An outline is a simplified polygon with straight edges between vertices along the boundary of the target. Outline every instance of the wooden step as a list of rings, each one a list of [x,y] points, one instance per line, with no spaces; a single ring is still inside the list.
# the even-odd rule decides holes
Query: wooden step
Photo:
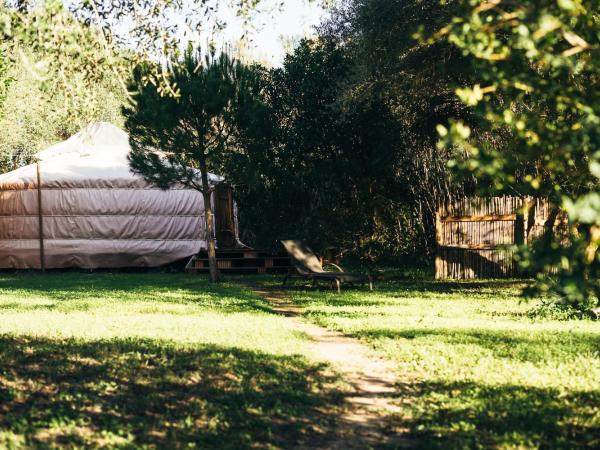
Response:
[[[287,273],[294,269],[288,256],[277,254],[276,255],[253,249],[229,249],[217,251],[217,266],[220,271],[230,273],[250,274],[255,273]],[[209,268],[207,253],[203,252],[190,262],[187,269],[190,272],[207,272]]]

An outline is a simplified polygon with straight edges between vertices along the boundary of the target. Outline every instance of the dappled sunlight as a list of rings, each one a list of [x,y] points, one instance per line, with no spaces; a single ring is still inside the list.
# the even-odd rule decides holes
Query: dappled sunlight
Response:
[[[253,289],[279,286],[279,277],[246,278],[254,287],[232,282],[211,286],[203,277],[174,274],[49,273],[0,278],[0,447],[177,448],[192,446],[207,448],[288,448],[295,445],[316,446],[330,439],[348,404],[348,385],[330,367],[313,361],[309,348],[315,340],[285,322],[290,318],[279,315]],[[518,295],[522,282],[509,281],[442,283],[437,291],[427,291],[430,281],[394,280],[381,282],[373,293],[361,288],[344,290],[343,294],[300,286],[285,289],[304,318],[361,340],[393,364],[399,379],[392,398],[398,407],[396,416],[373,425],[400,429],[423,448],[569,448],[593,444],[599,435],[600,323],[589,320],[557,320],[527,316],[534,303],[523,303]]]
[[[379,350],[393,357],[404,369],[420,379],[435,380],[472,380],[488,383],[519,383],[523,386],[575,389],[587,389],[600,375],[600,333],[550,333],[492,332],[485,330],[471,330],[424,328],[407,328],[403,329],[357,329],[351,333],[370,342]]]
[[[228,346],[198,345],[182,348],[167,342],[129,338],[91,341],[32,338],[4,335],[0,340],[0,447],[29,448],[33,447],[138,448],[181,448],[191,446],[206,448],[237,448],[246,447],[279,448],[308,439],[316,440],[330,429],[341,400],[341,395],[333,386],[337,379],[326,366],[309,362],[301,356],[275,356],[256,351],[245,351]]]

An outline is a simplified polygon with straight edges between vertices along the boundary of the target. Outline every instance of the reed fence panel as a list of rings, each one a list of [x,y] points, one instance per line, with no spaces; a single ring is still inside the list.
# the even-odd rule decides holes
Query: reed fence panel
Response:
[[[436,234],[437,248],[435,264],[436,270],[436,278],[441,279],[448,278],[461,279],[518,277],[520,273],[514,259],[514,251],[511,247],[515,244],[530,242],[541,235],[545,229],[546,222],[554,209],[547,200],[528,197],[503,196],[499,197],[483,198],[479,197],[465,198],[439,205],[436,217]],[[555,226],[565,225],[566,221],[562,214]]]

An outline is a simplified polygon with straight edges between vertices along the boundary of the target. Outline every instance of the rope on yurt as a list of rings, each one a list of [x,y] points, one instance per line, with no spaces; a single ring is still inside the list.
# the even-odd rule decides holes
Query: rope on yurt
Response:
[[[40,169],[40,163],[38,160],[37,165],[37,180],[38,202],[38,214],[39,236],[40,265],[42,273],[45,271],[45,263],[44,240],[43,226],[42,205],[41,180]]]

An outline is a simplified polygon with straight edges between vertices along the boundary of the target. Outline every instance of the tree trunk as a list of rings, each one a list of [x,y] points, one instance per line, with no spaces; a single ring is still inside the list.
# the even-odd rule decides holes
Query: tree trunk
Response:
[[[216,247],[214,237],[214,225],[211,200],[211,188],[208,181],[208,177],[206,169],[206,164],[201,164],[201,174],[204,203],[205,224],[207,247],[210,279],[212,283],[219,281],[219,273],[217,265],[216,252]]]
[[[548,215],[544,223],[544,230],[543,234],[544,238],[548,243],[554,238],[555,232],[555,227],[556,221],[558,217],[559,212],[559,208],[553,201],[549,206],[549,210]]]

